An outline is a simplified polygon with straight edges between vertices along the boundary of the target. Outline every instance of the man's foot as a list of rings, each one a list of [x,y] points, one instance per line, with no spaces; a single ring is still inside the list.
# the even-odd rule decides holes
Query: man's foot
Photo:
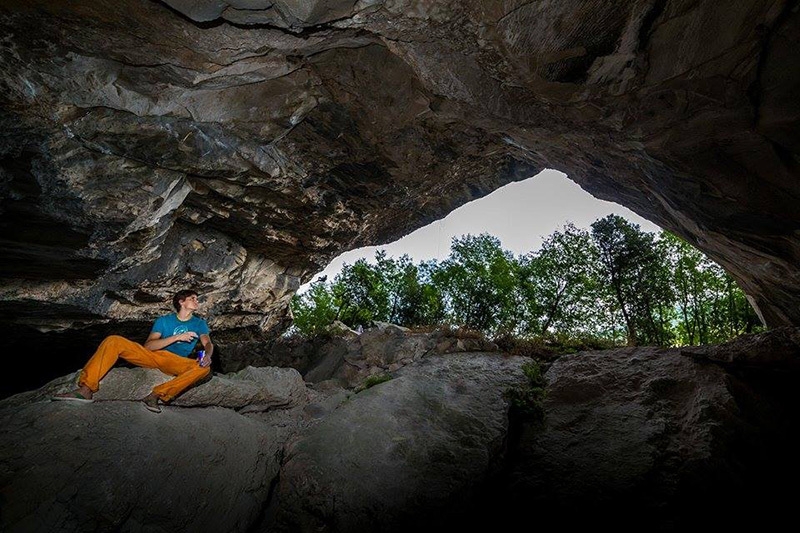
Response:
[[[93,402],[93,392],[85,386],[80,386],[79,388],[73,391],[52,396],[50,400],[57,401],[73,401],[87,403]]]
[[[152,412],[159,413],[161,412],[161,408],[159,404],[159,399],[157,395],[151,394],[144,398],[141,402],[144,404],[145,408]]]

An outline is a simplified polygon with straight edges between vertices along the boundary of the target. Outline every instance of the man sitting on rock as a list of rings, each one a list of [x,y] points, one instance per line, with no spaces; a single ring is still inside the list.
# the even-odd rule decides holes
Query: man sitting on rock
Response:
[[[147,409],[154,412],[161,412],[159,401],[166,403],[186,389],[209,374],[213,349],[206,320],[192,315],[199,307],[197,293],[191,290],[181,290],[174,295],[173,304],[177,312],[160,317],[156,320],[144,346],[119,336],[113,335],[106,338],[81,371],[77,389],[71,392],[54,396],[52,400],[65,400],[91,402],[93,395],[99,388],[99,382],[120,357],[131,363],[141,367],[158,369],[167,374],[174,375],[174,379],[157,386],[142,401]],[[199,338],[206,353],[199,362],[190,356]]]

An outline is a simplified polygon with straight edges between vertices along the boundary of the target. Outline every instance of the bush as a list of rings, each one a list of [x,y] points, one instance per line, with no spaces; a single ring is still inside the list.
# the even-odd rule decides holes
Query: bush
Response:
[[[556,358],[560,355],[554,348],[546,345],[542,337],[524,338],[518,337],[511,334],[504,334],[492,340],[502,352],[512,355],[527,357],[546,361],[550,361]]]
[[[614,349],[620,345],[610,340],[592,336],[571,337],[566,335],[555,335],[528,337],[518,337],[511,334],[504,334],[492,339],[500,350],[511,355],[522,356],[544,361],[552,361],[565,354],[575,353],[581,351]]]
[[[527,380],[524,384],[507,389],[504,395],[510,403],[513,410],[524,418],[535,420],[542,420],[544,417],[544,412],[543,401],[546,395],[546,382],[543,376],[538,362],[532,360],[523,364],[522,368]]]

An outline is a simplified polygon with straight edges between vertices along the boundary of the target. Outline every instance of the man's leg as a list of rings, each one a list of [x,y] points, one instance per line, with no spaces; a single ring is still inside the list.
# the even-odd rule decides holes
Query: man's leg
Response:
[[[150,368],[156,368],[154,353],[139,344],[120,336],[113,335],[106,338],[100,345],[95,353],[82,370],[79,381],[79,385],[84,385],[95,393],[99,388],[99,382],[117,361],[121,357],[131,363],[141,367]]]
[[[161,401],[167,402],[198,381],[210,374],[210,367],[201,367],[196,360],[192,358],[182,357],[165,350],[154,352],[154,361],[159,369],[165,373],[176,376],[174,379],[157,386],[153,390],[153,395],[157,396]]]
[[[78,394],[89,401],[99,388],[99,382],[112,367],[120,357],[138,366],[149,368],[156,368],[153,352],[134,342],[120,336],[112,335],[104,339],[94,354],[82,369],[79,380],[79,388],[75,391],[61,395],[57,395],[55,399],[73,399]]]

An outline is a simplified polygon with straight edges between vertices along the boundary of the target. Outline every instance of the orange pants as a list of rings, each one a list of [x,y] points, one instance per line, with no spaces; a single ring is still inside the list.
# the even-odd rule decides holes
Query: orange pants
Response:
[[[113,335],[104,339],[93,356],[89,360],[81,372],[79,381],[79,385],[84,385],[95,393],[99,388],[99,382],[117,361],[120,356],[127,361],[141,367],[150,368],[156,368],[167,374],[177,376],[173,379],[155,387],[153,391],[162,401],[167,402],[190,386],[206,376],[210,373],[210,367],[201,367],[195,359],[179,356],[167,350],[152,351],[139,344],[120,336]]]

